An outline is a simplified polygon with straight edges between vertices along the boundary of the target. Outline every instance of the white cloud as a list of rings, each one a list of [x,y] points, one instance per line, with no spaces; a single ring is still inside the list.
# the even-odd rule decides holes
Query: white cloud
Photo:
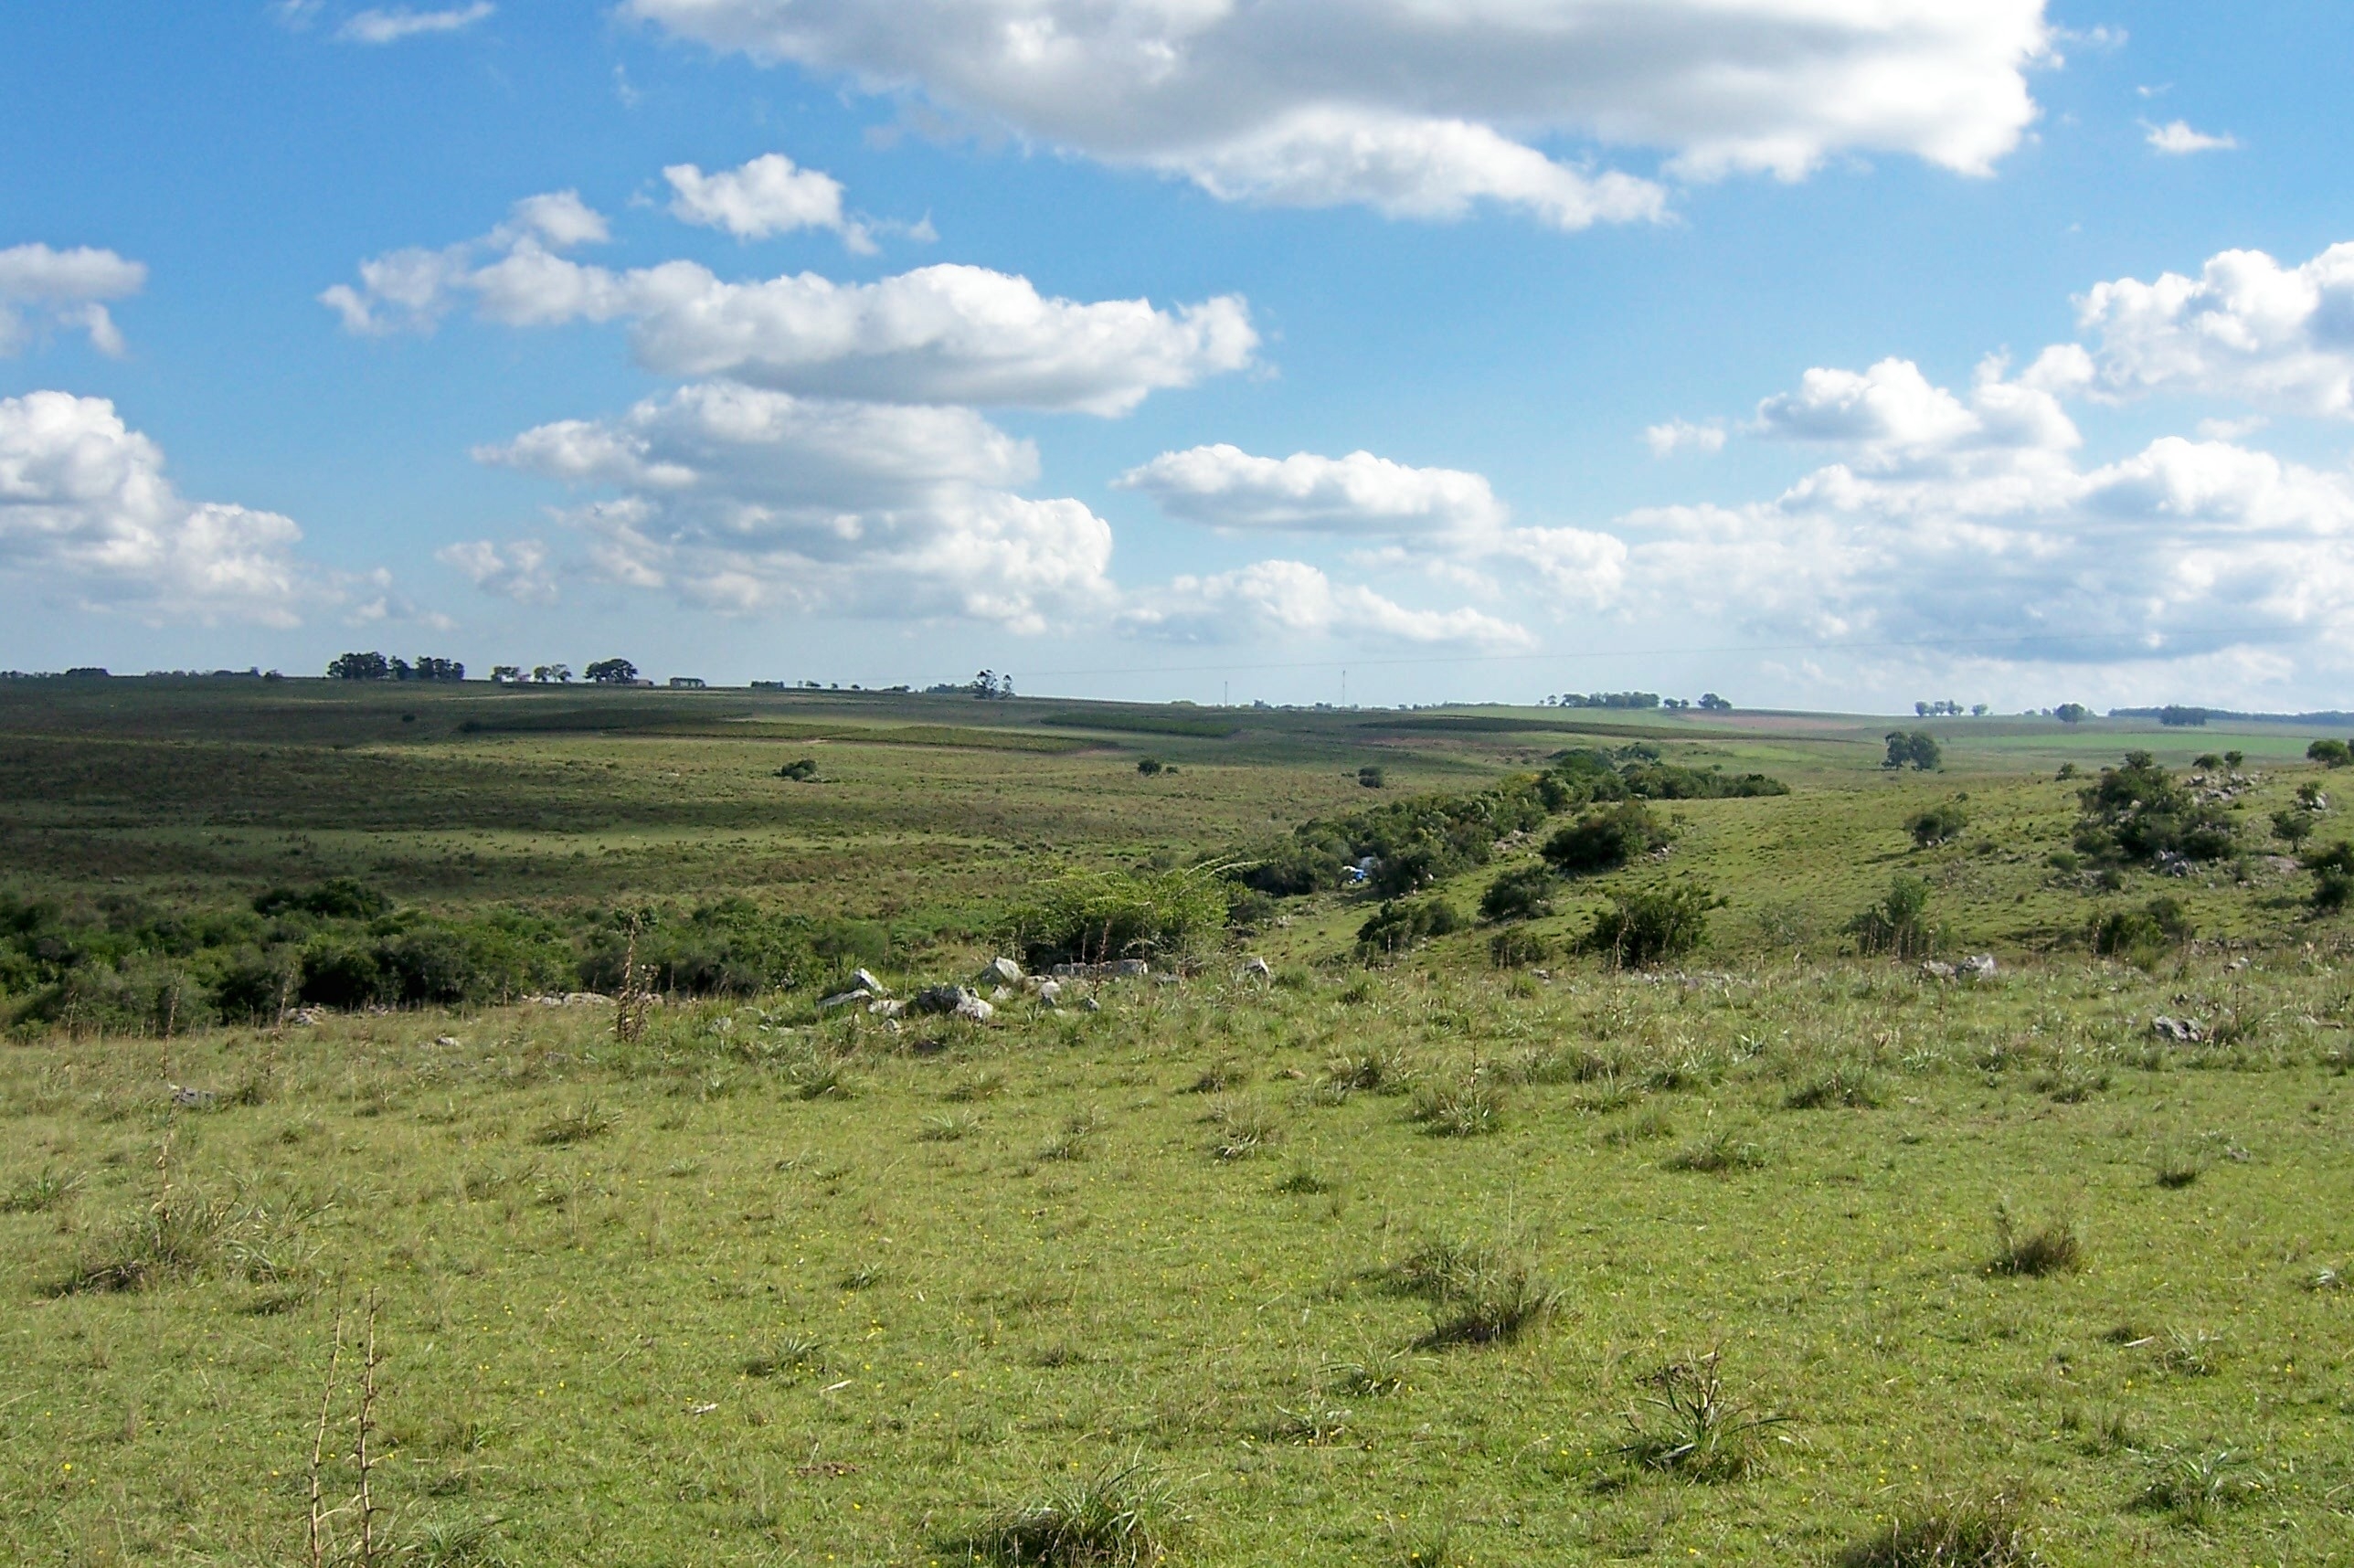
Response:
[[[304,611],[342,602],[345,588],[296,556],[300,527],[285,516],[236,505],[185,501],[164,477],[163,453],[146,436],[127,428],[111,402],[52,390],[0,399],[0,571],[32,577],[47,591],[94,609],[123,609],[150,620],[244,621],[276,627],[299,625]]]
[[[100,352],[119,356],[125,349],[121,334],[102,302],[134,295],[143,288],[147,269],[110,250],[85,247],[61,251],[37,242],[0,249],[0,357],[20,351],[38,323],[84,331]]]
[[[2162,391],[2241,398],[2275,410],[2340,417],[2354,416],[2354,243],[2340,243],[2298,267],[2285,268],[2260,250],[2226,250],[2207,260],[2198,279],[2169,272],[2150,282],[2125,279],[2098,284],[2079,301],[2079,329],[2093,342],[2088,360],[2093,389],[2113,397]]]
[[[1363,586],[1333,584],[1318,567],[1278,558],[1210,576],[1181,576],[1162,588],[1132,596],[1119,620],[1129,631],[1173,641],[1208,642],[1247,641],[1270,636],[1384,638],[1419,644],[1511,649],[1527,646],[1532,641],[1522,627],[1469,608],[1440,611],[1408,609]]]
[[[484,21],[493,15],[496,7],[487,0],[477,0],[472,5],[437,10],[417,11],[405,7],[363,10],[350,16],[336,36],[347,41],[376,46],[387,45],[419,36],[455,33]]]
[[[734,169],[707,175],[692,163],[668,166],[662,172],[676,194],[669,210],[683,222],[724,229],[740,239],[755,239],[811,227],[835,231],[854,252],[872,253],[875,248],[864,226],[844,218],[842,184],[822,172],[799,167],[785,154],[772,153],[757,157]]]
[[[1723,449],[1728,434],[1721,424],[1713,422],[1699,424],[1677,418],[1660,424],[1646,427],[1643,437],[1654,458],[1663,459],[1683,450],[1714,453]]]
[[[550,569],[551,553],[542,541],[524,538],[503,546],[489,540],[462,542],[442,547],[435,552],[436,560],[467,576],[481,591],[527,604],[551,604],[560,597]]]
[[[2210,134],[2197,131],[2183,121],[2178,119],[2161,126],[2144,122],[2147,145],[2164,154],[2181,155],[2207,151],[2237,149],[2240,144],[2231,134]]]
[[[1111,530],[1077,501],[1025,499],[1011,491],[1037,473],[1036,453],[969,409],[845,403],[724,383],[691,386],[607,421],[567,421],[536,429],[477,457],[605,493],[564,514],[588,540],[590,558],[602,577],[629,586],[669,589],[693,604],[734,613],[778,612],[978,620],[1026,632],[1100,616],[1116,596],[1108,578]],[[497,592],[515,566],[514,546],[461,546],[445,558]]]
[[[1458,470],[1410,468],[1360,450],[1338,460],[1300,451],[1282,460],[1254,456],[1231,445],[1222,444],[1164,453],[1116,479],[1115,486],[1146,492],[1170,514],[1220,529],[1334,533],[1358,537],[1435,538],[1489,533],[1500,526],[1507,514],[1483,475]]]
[[[1189,386],[1207,376],[1248,366],[1258,340],[1242,299],[1225,295],[1168,312],[1143,299],[1089,302],[1043,297],[1026,279],[967,265],[934,265],[867,283],[841,284],[811,272],[746,283],[727,283],[697,264],[678,260],[621,273],[573,261],[556,251],[603,232],[583,207],[569,224],[550,224],[537,196],[517,206],[514,218],[482,239],[438,250],[403,249],[361,263],[359,286],[334,285],[320,296],[355,334],[430,329],[465,294],[487,319],[519,327],[628,319],[638,360],[653,372],[685,378],[722,376],[787,391],[889,401],[1026,406],[1118,416],[1155,390]]]
[[[1409,216],[1452,217],[1475,200],[1503,201],[1564,227],[1656,217],[1659,188],[1629,175],[1596,175],[1543,157],[1535,145],[1560,135],[1666,152],[1687,175],[1762,169],[1792,179],[1840,153],[1897,153],[1977,175],[2013,149],[2037,113],[2025,72],[2055,58],[2041,0],[1115,0],[1053,6],[1020,0],[625,0],[624,12],[712,47],[847,78],[872,92],[917,92],[938,108],[1108,162],[1179,171],[1219,196],[1316,206],[1348,200]]]

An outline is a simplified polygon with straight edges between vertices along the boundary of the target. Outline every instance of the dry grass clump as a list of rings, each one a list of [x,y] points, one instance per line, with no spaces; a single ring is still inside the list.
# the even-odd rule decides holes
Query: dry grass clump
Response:
[[[1848,1545],[1836,1560],[1840,1568],[2022,1568],[2035,1560],[2025,1533],[2023,1505],[2012,1490],[2002,1490],[1970,1496],[1929,1500],[1915,1510],[1900,1511],[1872,1533]]]
[[[1723,1129],[1673,1153],[1661,1162],[1663,1168],[1670,1171],[1718,1174],[1759,1169],[1767,1161],[1765,1150],[1755,1142],[1742,1140],[1730,1129]]]
[[[1403,1292],[1422,1297],[1431,1305],[1434,1325],[1419,1342],[1424,1349],[1511,1342],[1542,1327],[1561,1308],[1565,1294],[1525,1259],[1507,1257],[1490,1248],[1441,1241],[1420,1247],[1389,1272],[1393,1286]]]
[[[1030,1499],[998,1511],[955,1548],[964,1555],[1009,1566],[1036,1564],[1045,1568],[1125,1568],[1158,1561],[1165,1554],[1168,1533],[1177,1521],[1172,1486],[1137,1460],[1058,1479]]]
[[[1476,1074],[1459,1083],[1426,1085],[1416,1096],[1412,1115],[1434,1137],[1477,1137],[1500,1130],[1504,1101],[1501,1090]]]
[[[2021,1225],[2006,1202],[1999,1209],[1996,1221],[1998,1244],[1996,1255],[1985,1266],[1988,1274],[2035,1277],[2074,1271],[2084,1266],[2084,1248],[2071,1219],[2063,1213],[2032,1227]]]

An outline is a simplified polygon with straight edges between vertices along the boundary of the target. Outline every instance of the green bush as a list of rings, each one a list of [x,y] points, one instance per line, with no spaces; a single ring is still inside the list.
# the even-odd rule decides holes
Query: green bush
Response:
[[[1942,750],[1935,736],[1924,729],[1910,732],[1892,731],[1885,736],[1886,753],[1882,768],[1894,772],[1908,768],[1920,771],[1939,770],[1942,767]]]
[[[1614,895],[1611,905],[1599,912],[1580,946],[1583,950],[1605,956],[1616,968],[1643,967],[1683,956],[1698,948],[1706,938],[1709,911],[1724,906],[1726,901],[1699,887],[1686,884],[1668,891],[1632,890]]]
[[[2272,813],[2271,823],[2274,835],[2295,851],[2317,827],[2312,812],[2301,808],[2286,808]]]
[[[1369,955],[1401,953],[1429,938],[1447,935],[1461,929],[1465,923],[1458,910],[1445,899],[1385,900],[1377,912],[1362,925],[1357,936],[1360,949]]]
[[[801,758],[783,765],[777,771],[777,777],[792,781],[810,782],[817,781],[819,775],[818,764],[814,758]]]
[[[1894,878],[1882,900],[1853,917],[1846,927],[1861,953],[1887,955],[1902,959],[1925,959],[1934,951],[1937,937],[1928,922],[1929,885],[1919,877],[1901,875]]]
[[[1541,852],[1547,863],[1564,874],[1580,875],[1613,870],[1669,843],[1670,834],[1644,806],[1630,800],[1609,808],[1591,811],[1553,835]]]
[[[2148,863],[2171,854],[2198,862],[2227,858],[2234,849],[2234,827],[2226,810],[2212,802],[2200,802],[2146,750],[2128,753],[2122,768],[2104,768],[2097,782],[2080,791],[2081,815],[2074,840],[2076,849],[2103,860]]]
[[[2094,953],[2135,962],[2147,962],[2170,948],[2188,940],[2194,932],[2180,900],[2160,895],[2138,910],[2111,910],[2094,918],[2089,940]]]
[[[1906,826],[1916,847],[1926,848],[1947,842],[1958,837],[1967,825],[1967,814],[1959,803],[1948,801],[1930,807],[1915,813],[1907,820]]]
[[[2319,739],[2311,743],[2306,751],[2307,758],[2333,769],[2346,766],[2354,761],[2354,747],[2345,741],[2335,739]]]
[[[1483,892],[1479,905],[1480,918],[1490,923],[1545,916],[1553,912],[1552,895],[1556,879],[1546,866],[1540,864],[1517,868],[1499,874]]]
[[[1228,911],[1227,895],[1216,874],[1196,869],[1148,874],[1108,873],[1068,875],[1044,884],[1031,898],[1010,910],[1003,922],[1008,937],[1034,968],[1066,961],[1096,962],[1129,957],[1163,956],[1192,950],[1225,927]]]
[[[1524,927],[1514,926],[1500,930],[1491,937],[1490,943],[1490,962],[1498,969],[1526,968],[1545,962],[1552,956],[1552,944],[1540,935]]]

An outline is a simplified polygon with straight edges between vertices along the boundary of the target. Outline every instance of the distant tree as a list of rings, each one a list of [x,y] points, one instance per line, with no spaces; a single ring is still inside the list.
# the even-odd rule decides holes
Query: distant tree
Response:
[[[2208,724],[2210,716],[2208,711],[2202,708],[2168,705],[2159,709],[2158,717],[2162,726],[2176,727],[2203,727]]]
[[[1158,776],[1164,771],[1165,764],[1156,757],[1147,756],[1140,758],[1136,766],[1139,774],[1147,777]]]
[[[2195,769],[2203,772],[2221,771],[2225,764],[2221,755],[2211,753],[2200,754],[2195,758],[2192,765]]]
[[[567,665],[561,663],[535,665],[532,673],[532,679],[536,683],[568,683],[573,678],[573,673]]]
[[[1376,789],[1385,788],[1385,772],[1383,767],[1376,765],[1367,765],[1359,768],[1357,775],[1358,781],[1362,787]]]
[[[2235,770],[2241,768],[2245,760],[2245,753],[2240,750],[2234,749],[2223,753],[2223,759],[2227,766]]]
[[[1700,697],[1698,706],[1704,711],[1716,712],[1731,711],[1734,705],[1728,700],[1712,692],[1706,692]]]
[[[1894,772],[1908,767],[1919,771],[1938,770],[1942,766],[1942,750],[1935,736],[1927,731],[1916,730],[1912,732],[1892,731],[1885,737],[1887,751],[1882,767]]]
[[[493,683],[503,684],[518,683],[524,679],[524,673],[518,665],[502,664],[493,667],[491,677]]]
[[[2306,755],[2309,759],[2333,769],[2346,766],[2354,761],[2354,749],[2346,741],[2335,739],[2318,739],[2309,745]]]
[[[345,652],[331,662],[327,667],[327,673],[330,678],[347,681],[385,680],[390,673],[390,663],[381,652]]]
[[[390,677],[398,683],[411,680],[413,673],[411,667],[407,661],[394,656],[389,662]]]
[[[430,656],[419,656],[413,667],[413,678],[420,681],[436,682],[463,682],[465,666],[459,661]]]
[[[635,682],[639,677],[638,668],[631,661],[616,657],[595,662],[587,666],[585,675],[591,683],[602,684],[628,684]]]
[[[1982,717],[1987,716],[1990,711],[1990,705],[1985,703],[1973,704],[1970,710],[1972,716]]]
[[[2084,705],[2072,702],[2061,705],[2052,710],[2052,716],[2064,724],[2072,726],[2078,724],[2092,715],[2091,710]]]
[[[1000,674],[984,668],[978,673],[967,689],[976,698],[981,700],[1002,700],[1013,698],[1015,694],[1011,677]]]

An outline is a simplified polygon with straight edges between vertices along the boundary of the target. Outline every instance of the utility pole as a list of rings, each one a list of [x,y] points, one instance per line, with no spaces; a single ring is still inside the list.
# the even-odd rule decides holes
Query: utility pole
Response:
[[[1341,706],[1345,709],[1348,705],[1347,694],[1347,673],[1344,667],[1341,672]]]

